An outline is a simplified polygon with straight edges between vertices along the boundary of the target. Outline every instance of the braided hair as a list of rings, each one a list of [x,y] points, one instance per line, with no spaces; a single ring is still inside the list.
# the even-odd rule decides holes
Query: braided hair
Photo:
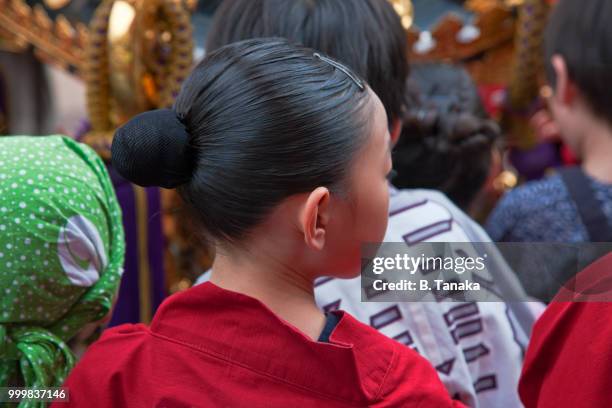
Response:
[[[475,85],[465,70],[448,64],[432,63],[415,65],[407,85],[406,108],[403,117],[402,134],[394,151],[393,162],[397,174],[392,183],[399,188],[430,188],[442,191],[461,208],[467,209],[486,181],[491,161],[491,152],[500,135],[500,130],[497,124],[489,118],[484,109]]]

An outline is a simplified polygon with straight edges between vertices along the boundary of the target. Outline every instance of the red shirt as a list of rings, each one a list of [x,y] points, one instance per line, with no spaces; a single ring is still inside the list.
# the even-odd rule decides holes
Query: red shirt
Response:
[[[432,366],[414,351],[386,337],[341,311],[339,322],[330,337],[330,343],[315,342],[279,318],[258,300],[205,283],[167,299],[157,312],[150,327],[142,325],[125,325],[107,330],[99,341],[92,346],[70,375],[65,385],[69,388],[70,406],[87,407],[301,407],[449,407],[462,405],[451,400]]]
[[[591,265],[564,287],[535,324],[527,353],[519,386],[519,393],[526,408],[569,407],[575,408],[612,407],[612,302],[612,255],[608,255]]]

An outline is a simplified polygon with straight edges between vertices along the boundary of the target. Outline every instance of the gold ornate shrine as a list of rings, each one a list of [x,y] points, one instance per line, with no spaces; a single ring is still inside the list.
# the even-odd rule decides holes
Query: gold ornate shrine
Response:
[[[191,68],[193,52],[193,42],[189,11],[186,4],[179,0],[131,0],[104,0],[98,7],[90,24],[90,39],[86,47],[86,61],[83,71],[83,77],[87,87],[87,101],[92,130],[85,140],[106,156],[115,129],[135,114],[154,108],[171,106],[183,81]]]
[[[26,49],[31,46],[42,60],[72,72],[84,81],[87,91],[87,109],[92,130],[83,140],[91,145],[103,156],[108,158],[110,142],[115,129],[133,115],[153,108],[170,106],[191,66],[193,57],[193,38],[191,24],[191,8],[195,3],[178,0],[102,0],[88,23],[78,22],[74,25],[61,13],[53,21],[41,3],[31,7],[21,0],[0,0],[0,24],[1,48],[15,52]],[[70,1],[48,0],[44,2],[53,9],[64,6]]]

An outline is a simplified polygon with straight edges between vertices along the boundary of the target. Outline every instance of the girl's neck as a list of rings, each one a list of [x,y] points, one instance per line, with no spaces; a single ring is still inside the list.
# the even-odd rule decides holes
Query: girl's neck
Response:
[[[235,250],[231,253],[217,252],[213,266],[210,281],[220,287],[232,291],[244,294],[259,300],[281,318],[315,341],[318,338],[325,324],[325,316],[316,305],[314,296],[313,279],[305,276],[286,263],[276,259],[260,247],[257,251],[247,251],[237,254]]]
[[[585,141],[583,148],[583,160],[582,167],[585,173],[591,177],[605,184],[612,184],[612,131],[608,125],[601,124],[600,126],[595,126],[590,130],[589,139]]]

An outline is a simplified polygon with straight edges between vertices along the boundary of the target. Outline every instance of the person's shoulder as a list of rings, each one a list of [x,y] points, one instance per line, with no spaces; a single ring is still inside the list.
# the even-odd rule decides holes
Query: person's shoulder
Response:
[[[532,406],[543,403],[547,406],[576,406],[593,398],[597,399],[597,403],[593,401],[584,406],[610,406],[612,398],[604,386],[593,379],[609,378],[612,373],[612,352],[609,346],[609,340],[612,335],[612,327],[608,318],[612,312],[612,303],[598,302],[552,302],[534,325],[519,385],[519,393],[523,402]],[[558,394],[559,389],[566,390],[571,397],[566,399]]]
[[[75,370],[85,372],[92,370],[96,372],[100,375],[105,372],[110,373],[117,370],[121,370],[125,365],[127,361],[136,357],[135,351],[141,349],[148,336],[148,327],[143,324],[125,324],[114,327],[105,330],[100,338],[88,348]],[[108,357],[113,355],[113,359]]]
[[[441,191],[429,189],[396,189],[394,194],[391,197],[391,202],[398,201],[403,202],[399,205],[412,203],[416,204],[430,200],[434,201],[445,207],[454,208],[455,206],[453,202]]]
[[[139,370],[137,362],[141,358],[139,353],[145,350],[143,346],[147,339],[148,328],[142,324],[125,324],[105,330],[99,340],[90,346],[76,366],[71,372],[64,385],[69,389],[70,397],[70,406],[88,406],[93,407],[116,406],[117,401],[122,399],[130,391],[126,389],[126,379],[131,378],[133,374],[132,370]]]
[[[518,224],[527,221],[525,225],[531,225],[531,220],[537,220],[537,224],[547,218],[556,216],[555,209],[559,209],[560,203],[569,201],[569,196],[561,178],[557,173],[543,179],[528,182],[505,193],[498,202],[488,219],[486,226],[487,232],[494,241],[506,240],[510,236],[512,240],[526,238],[514,230]]]
[[[523,209],[525,211],[531,211],[550,206],[550,205],[559,200],[568,200],[568,194],[564,184],[561,178],[558,174],[553,174],[543,179],[531,181],[526,183],[507,192],[501,200],[499,205],[504,206]]]
[[[525,358],[524,367],[519,386],[519,391],[522,400],[532,406],[542,404],[548,406],[571,406],[582,405],[589,401],[585,406],[610,406],[612,398],[607,390],[607,385],[597,380],[608,376],[612,369],[612,353],[609,346],[609,340],[612,336],[612,325],[609,320],[612,309],[610,298],[609,285],[612,268],[612,255],[608,255],[593,263],[563,287],[535,324]],[[567,393],[559,394],[558,389],[565,389]]]
[[[352,345],[355,355],[356,366],[362,380],[364,388],[370,396],[374,407],[383,406],[405,406],[418,401],[422,407],[449,407],[454,406],[447,392],[432,365],[415,351],[396,341],[387,337],[371,327],[360,322],[347,313],[344,313],[338,326],[338,330],[334,331],[330,339],[335,342]]]
[[[418,237],[422,237],[421,231],[430,231],[435,234],[429,235],[427,239],[443,239],[447,242],[488,242],[492,240],[476,222],[441,191],[426,189],[404,189],[397,190],[395,195],[391,197],[389,226],[388,231],[391,239],[398,234],[403,237],[410,236],[410,232],[416,232]]]
[[[94,347],[113,347],[117,345],[124,346],[128,343],[139,342],[145,339],[145,335],[149,332],[149,327],[141,323],[135,324],[131,324],[127,323],[109,328],[104,331],[98,341],[91,346]]]
[[[410,230],[411,228],[418,229],[432,222],[438,222],[451,220],[456,208],[452,202],[442,193],[434,190],[416,189],[403,189],[397,191],[395,195],[391,196],[389,210],[389,220],[390,224],[399,223],[405,229]]]

